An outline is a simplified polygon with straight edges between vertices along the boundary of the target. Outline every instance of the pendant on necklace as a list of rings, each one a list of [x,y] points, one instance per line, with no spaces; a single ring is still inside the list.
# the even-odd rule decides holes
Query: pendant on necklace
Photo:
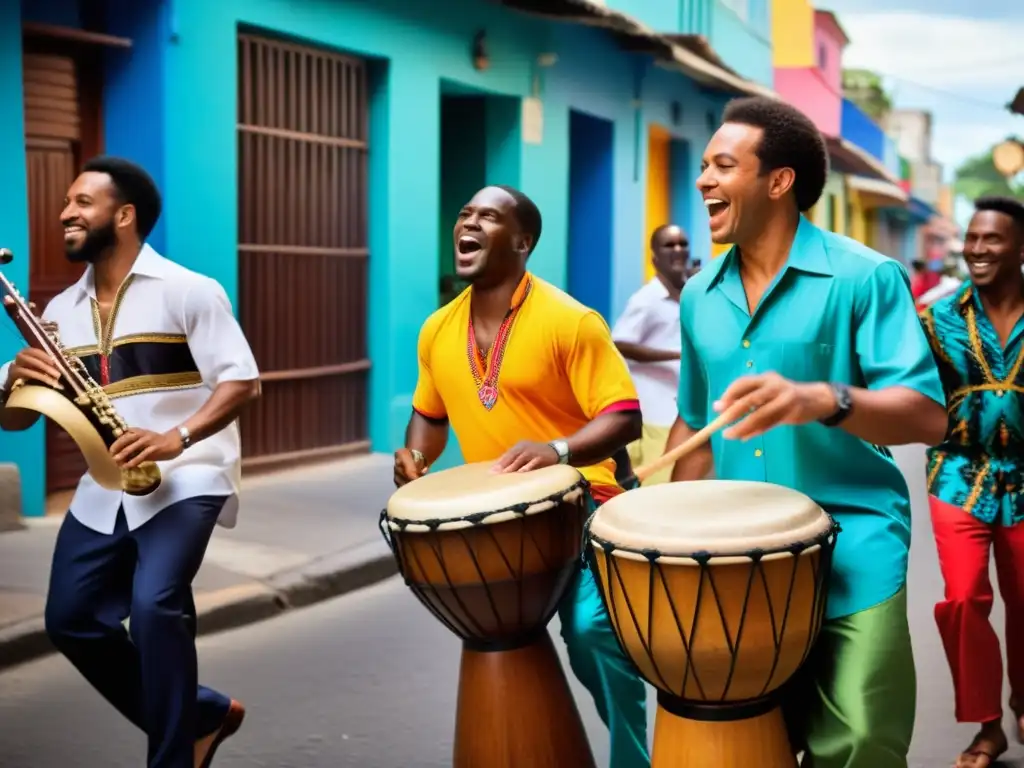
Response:
[[[498,398],[498,391],[496,387],[490,384],[485,383],[478,389],[478,396],[482,404],[487,410],[491,410],[495,404]]]

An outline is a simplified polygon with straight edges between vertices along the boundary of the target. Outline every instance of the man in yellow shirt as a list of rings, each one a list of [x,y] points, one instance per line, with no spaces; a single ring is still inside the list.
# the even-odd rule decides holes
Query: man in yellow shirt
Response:
[[[533,202],[516,189],[493,185],[478,192],[460,213],[454,229],[457,274],[471,286],[427,319],[421,330],[418,347],[419,375],[404,447],[395,454],[395,483],[401,485],[424,474],[444,449],[451,425],[467,462],[495,461],[502,471],[528,471],[560,463],[576,466],[589,482],[597,504],[623,491],[616,483],[614,453],[640,436],[641,418],[638,399],[625,362],[612,341],[609,328],[599,314],[526,271],[526,262],[541,233],[541,215]],[[646,735],[646,688],[619,648],[591,572],[583,568],[558,610],[572,669],[593,696],[598,711],[611,733],[611,768],[645,768],[650,765]]]

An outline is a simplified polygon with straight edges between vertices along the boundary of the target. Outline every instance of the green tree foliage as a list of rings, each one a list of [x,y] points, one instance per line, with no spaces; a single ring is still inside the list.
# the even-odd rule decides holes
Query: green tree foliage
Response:
[[[842,81],[844,96],[859,107],[863,112],[878,123],[892,110],[892,100],[883,87],[881,77],[872,71],[861,69],[844,69],[842,75]]]
[[[1020,175],[1015,179],[1007,179],[994,166],[991,149],[985,152],[967,159],[956,169],[954,187],[956,193],[970,200],[985,196],[1009,196],[1024,200],[1024,175]]]

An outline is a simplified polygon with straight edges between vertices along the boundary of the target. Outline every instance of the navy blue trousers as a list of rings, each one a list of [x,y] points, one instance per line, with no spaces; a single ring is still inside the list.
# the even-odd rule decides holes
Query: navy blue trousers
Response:
[[[118,711],[148,735],[148,768],[194,768],[194,741],[218,729],[227,713],[231,700],[216,691],[199,686],[195,643],[196,613],[191,585],[201,563],[225,498],[208,496],[183,500],[168,507],[135,531],[129,531],[123,512],[119,512],[114,532],[108,535],[94,531],[67,514],[56,540],[45,616],[47,633],[56,647]],[[129,618],[130,634],[122,625]]]

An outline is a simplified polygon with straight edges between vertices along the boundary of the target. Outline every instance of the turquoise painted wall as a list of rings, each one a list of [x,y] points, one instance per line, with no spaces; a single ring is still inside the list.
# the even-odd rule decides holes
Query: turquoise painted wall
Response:
[[[3,171],[3,183],[0,187],[0,247],[8,248],[15,254],[15,260],[3,268],[3,272],[26,297],[29,292],[29,245],[26,167],[24,149],[21,22],[18,5],[0,2],[0,103],[4,104],[5,116],[0,123],[0,167]],[[20,433],[0,432],[0,462],[18,462],[21,475],[23,514],[31,516],[43,515],[44,507],[45,473],[43,460],[44,428],[41,419],[32,429]],[[4,331],[0,336],[0,359],[10,361],[25,344],[13,323],[5,316],[2,320]],[[25,457],[40,457],[33,461],[25,461]]]
[[[691,0],[608,0],[607,6],[622,13],[633,17],[658,32],[665,33],[672,33],[678,31],[680,7],[693,4]],[[707,0],[696,0],[701,3]]]
[[[570,108],[613,122],[612,320],[641,283],[648,124],[662,124],[689,149],[676,162],[680,223],[694,234],[694,257],[707,261],[706,214],[689,187],[724,98],[697,88],[680,74],[656,68],[645,58],[625,53],[607,34],[590,28],[551,23],[473,0],[440,0],[443,8],[394,0],[303,0],[193,0],[155,1],[111,0],[110,31],[133,38],[132,50],[109,52],[105,87],[107,151],[136,159],[148,168],[162,188],[166,208],[152,242],[174,260],[216,278],[238,306],[237,231],[236,34],[241,27],[261,30],[370,59],[370,255],[369,350],[372,361],[370,431],[374,450],[390,451],[402,441],[416,378],[416,341],[422,321],[438,306],[439,254],[454,222],[441,218],[441,88],[488,95],[486,119],[485,182],[516,184],[536,201],[544,216],[544,233],[529,266],[541,277],[565,288],[567,279]],[[7,120],[1,158],[10,198],[0,212],[8,247],[27,252],[21,120]],[[24,464],[29,511],[42,508],[42,435],[38,428],[25,436],[0,435],[0,456],[37,455],[41,460]],[[9,39],[0,56],[0,87],[8,105],[21,105],[19,25],[16,12],[5,11],[3,34]],[[521,99],[534,94],[543,100],[543,137],[539,143],[524,143],[520,123]],[[483,73],[473,68],[470,53],[473,36],[483,29],[491,66]],[[7,273],[21,282],[27,273],[24,260]],[[539,67],[539,54],[558,53],[554,66]],[[679,123],[673,122],[671,102],[679,102]],[[8,357],[20,346],[6,338]],[[443,463],[459,460],[456,445]],[[664,2],[678,17],[682,6]],[[66,13],[68,0],[55,0]]]
[[[721,0],[713,0],[710,42],[715,51],[730,67],[743,76],[770,87],[773,81],[773,68],[770,17],[770,0],[747,0],[746,18],[742,18]]]
[[[703,91],[691,81],[675,73],[659,68],[652,68],[645,79],[644,90],[645,117],[648,124],[655,123],[669,130],[675,140],[672,146],[673,177],[672,182],[673,218],[690,234],[691,258],[706,264],[711,260],[711,247],[707,213],[700,195],[696,192],[695,185],[704,149],[714,131],[718,128],[722,107],[728,97]],[[672,99],[678,101],[681,107],[679,123],[673,123],[671,108]],[[685,143],[686,157],[679,152]]]
[[[552,42],[560,61],[546,72],[544,80],[545,110],[545,141],[566,142],[556,148],[560,156],[555,166],[547,169],[551,190],[558,189],[561,198],[550,210],[567,210],[568,200],[568,113],[571,108],[614,122],[614,178],[613,267],[611,309],[612,322],[621,313],[629,297],[643,284],[642,250],[645,210],[648,124],[657,123],[669,130],[675,138],[684,140],[689,148],[690,160],[674,160],[679,166],[695,168],[710,136],[708,113],[719,116],[724,97],[704,93],[683,75],[656,67],[646,59],[626,54],[598,30],[579,27],[559,26],[554,28]],[[706,212],[697,195],[691,192],[697,175],[691,170],[690,175],[674,177],[674,200],[684,200],[680,223],[696,236],[692,256],[706,261],[710,256]],[[671,105],[674,100],[680,104],[680,123],[673,123]],[[566,237],[559,220],[559,238]],[[558,134],[552,125],[549,133],[549,121],[558,125]]]
[[[388,59],[374,97],[373,142],[371,146],[370,271],[370,354],[372,359],[370,428],[374,449],[388,451],[401,442],[416,377],[415,345],[420,325],[437,304],[438,260],[432,244],[438,243],[440,80],[455,82],[484,93],[525,96],[532,82],[533,64],[544,43],[547,24],[491,5],[458,0],[445,10],[391,0],[372,3],[319,0],[295,3],[284,0],[177,0],[173,25],[176,41],[168,50],[166,78],[166,180],[168,249],[186,265],[209,273],[236,295],[236,224],[235,35],[239,25],[276,30],[291,37],[365,56]],[[560,168],[557,141],[500,152],[508,168],[520,163],[520,185],[544,211],[557,210],[562,183],[551,190],[549,168]],[[565,225],[547,227],[531,265],[539,275],[561,283]],[[491,66],[485,73],[474,70],[469,53],[473,35],[485,28]],[[196,232],[204,231],[204,253],[187,252]],[[558,136],[557,120],[546,114],[545,131]],[[196,184],[195,168],[204,168],[202,184]],[[213,260],[206,254],[232,254]],[[187,102],[189,110],[171,108]]]
[[[111,49],[106,52],[104,92],[104,132],[107,152],[133,160],[146,168],[165,195],[165,149],[164,132],[166,120],[165,59],[169,36],[169,4],[164,2],[139,2],[135,0],[107,0],[107,32],[133,40],[131,49]],[[174,258],[167,250],[166,234],[167,216],[162,214],[148,240],[149,244],[168,257]],[[145,94],[145,106],[140,105],[140,94]]]
[[[771,0],[608,0],[606,4],[609,8],[630,16],[661,34],[692,34],[707,37],[715,51],[730,67],[746,77],[768,86],[772,85],[773,73],[771,38]]]

